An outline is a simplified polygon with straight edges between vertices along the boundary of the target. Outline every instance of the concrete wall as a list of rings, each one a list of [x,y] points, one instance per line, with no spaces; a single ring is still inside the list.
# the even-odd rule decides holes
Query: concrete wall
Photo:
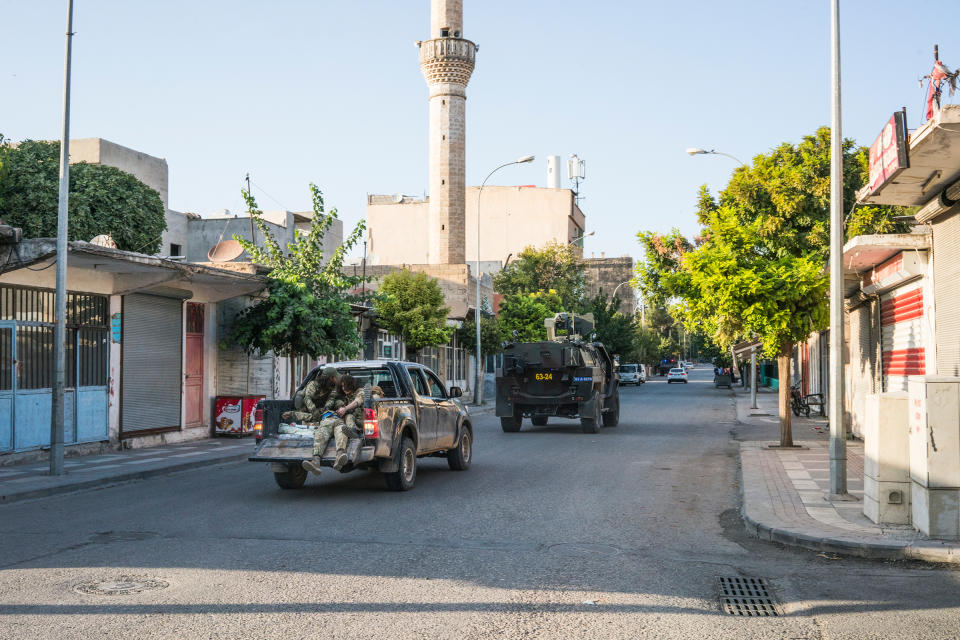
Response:
[[[635,275],[633,258],[627,257],[619,257],[617,258],[589,258],[584,260],[588,297],[593,298],[602,290],[608,297],[612,295],[617,286],[632,279]],[[625,284],[616,291],[621,300],[620,311],[625,314],[633,313],[636,308],[636,298],[635,291],[629,284]]]
[[[527,246],[541,247],[551,241],[567,243],[582,235],[585,227],[585,216],[575,204],[571,190],[528,187],[485,186],[481,202],[480,261],[503,263],[511,254],[514,258]],[[390,196],[368,196],[367,212],[368,262],[372,264],[424,264],[428,262],[428,239],[425,230],[429,224],[428,201],[405,197],[401,203],[393,203]],[[469,264],[477,260],[477,205],[478,187],[467,187],[466,192],[466,259]]]
[[[459,320],[465,317],[468,309],[476,306],[476,281],[472,275],[469,266],[464,264],[454,265],[407,264],[402,266],[386,265],[367,265],[367,275],[373,279],[367,285],[367,291],[377,291],[384,276],[404,268],[417,272],[421,272],[437,280],[440,287],[443,292],[446,303],[450,308],[449,318]],[[488,275],[483,275],[481,281],[481,298],[486,297],[493,308],[493,297],[492,278]],[[350,266],[347,272],[352,275],[354,267]]]
[[[70,140],[70,163],[86,162],[92,164],[100,164],[115,167],[133,175],[145,184],[158,192],[165,208],[169,206],[168,188],[169,180],[168,166],[166,160],[138,151],[120,145],[101,138],[88,138]]]
[[[187,260],[193,262],[206,262],[208,251],[220,241],[232,239],[236,235],[246,240],[251,239],[250,217],[246,215],[225,214],[221,213],[203,217],[191,216],[188,221],[188,240],[185,246]],[[284,247],[294,241],[296,230],[309,230],[311,213],[298,213],[287,211],[264,212],[264,221],[277,241]],[[336,218],[324,238],[324,255],[327,259],[343,243],[343,222]],[[257,246],[264,247],[263,234],[257,229],[255,233]],[[250,259],[245,251],[238,260],[243,261]]]
[[[166,216],[167,226],[167,230],[162,233],[159,255],[163,257],[168,257],[174,255],[186,255],[189,247],[189,230],[188,222],[192,219],[198,218],[197,214],[177,212],[173,210],[167,209]],[[176,254],[171,246],[172,244],[180,245],[180,253]]]

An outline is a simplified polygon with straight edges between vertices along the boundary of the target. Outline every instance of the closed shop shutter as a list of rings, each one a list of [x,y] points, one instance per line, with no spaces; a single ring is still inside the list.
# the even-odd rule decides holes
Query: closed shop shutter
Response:
[[[179,428],[181,415],[182,317],[182,301],[178,299],[138,294],[124,296],[123,305],[121,415],[121,430],[124,435],[149,430]]]
[[[881,328],[883,392],[907,391],[907,377],[913,375],[923,375],[925,371],[925,352],[923,340],[923,290],[919,283],[914,282],[898,288],[881,296]]]
[[[934,288],[937,374],[941,376],[960,376],[960,297],[958,293],[960,289],[960,211],[955,211],[946,217],[940,218],[933,224],[933,236]]]

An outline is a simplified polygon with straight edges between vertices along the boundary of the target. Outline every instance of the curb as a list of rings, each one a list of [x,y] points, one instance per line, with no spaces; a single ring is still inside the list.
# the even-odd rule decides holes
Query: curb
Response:
[[[239,454],[232,454],[218,458],[195,461],[186,461],[166,466],[140,470],[134,470],[116,475],[88,479],[56,486],[37,489],[20,491],[13,493],[0,493],[0,506],[31,499],[47,497],[132,481],[139,480],[220,463],[242,461],[249,457],[250,451]]]
[[[817,535],[793,530],[770,524],[765,524],[762,519],[751,514],[747,504],[743,476],[743,461],[741,455],[739,473],[739,491],[741,502],[740,514],[748,534],[763,540],[811,550],[879,560],[912,560],[933,563],[960,564],[960,545],[936,540],[927,539],[914,542],[864,540],[856,538],[852,531],[850,536]]]

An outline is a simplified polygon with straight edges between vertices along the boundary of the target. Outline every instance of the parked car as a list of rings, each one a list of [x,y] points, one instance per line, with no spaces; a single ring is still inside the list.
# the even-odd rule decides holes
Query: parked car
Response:
[[[688,375],[685,369],[681,368],[671,368],[667,375],[667,383],[677,382],[688,383]]]
[[[646,377],[643,365],[635,364],[625,364],[619,366],[618,371],[620,378],[620,384],[623,385],[629,384],[638,385],[645,383]]]
[[[451,470],[466,470],[472,461],[473,425],[466,408],[459,399],[463,392],[457,386],[446,390],[435,373],[417,362],[374,361],[339,362],[333,365],[340,373],[349,373],[366,387],[379,386],[384,393],[383,399],[375,400],[365,391],[363,438],[351,439],[348,451],[348,463],[339,471],[343,473],[357,469],[373,469],[382,473],[389,489],[403,491],[413,488],[416,479],[417,459],[426,456],[445,457]],[[258,446],[249,461],[270,463],[277,484],[284,489],[296,489],[302,487],[308,475],[301,462],[312,458],[313,430],[287,425],[281,431],[281,414],[294,408],[293,400],[260,400],[254,415],[254,431]],[[322,465],[331,467],[337,455],[332,439],[322,457]],[[308,374],[297,390],[303,389],[324,367],[317,367]]]

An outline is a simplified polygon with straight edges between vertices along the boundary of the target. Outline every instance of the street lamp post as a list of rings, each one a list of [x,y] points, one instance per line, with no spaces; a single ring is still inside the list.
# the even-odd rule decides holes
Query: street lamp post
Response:
[[[724,152],[713,150],[705,150],[701,148],[693,147],[686,149],[686,153],[691,156],[703,154],[707,154],[722,155],[730,158],[734,160],[743,166],[748,166],[733,155]]]
[[[480,268],[481,256],[480,252],[481,232],[481,212],[480,207],[482,191],[486,183],[492,175],[502,168],[516,164],[529,163],[535,159],[535,155],[528,155],[511,162],[505,163],[497,167],[488,174],[482,183],[478,192],[477,205],[477,234],[476,277],[476,310],[475,314],[476,342],[474,405],[479,406],[482,401],[482,362],[480,316],[481,310],[481,290],[480,283],[481,279]]]

